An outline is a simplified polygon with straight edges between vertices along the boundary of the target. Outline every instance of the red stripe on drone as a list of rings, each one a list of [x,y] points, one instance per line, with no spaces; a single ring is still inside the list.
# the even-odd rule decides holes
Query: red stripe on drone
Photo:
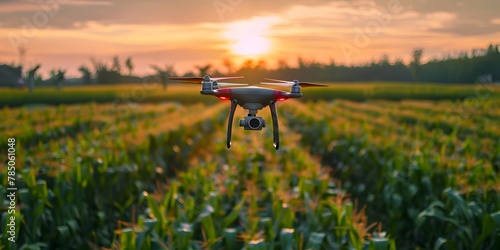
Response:
[[[275,96],[275,99],[278,101],[284,101],[288,99],[288,98],[285,93],[287,92],[280,91],[278,90],[274,92],[276,92],[276,96],[273,91],[273,96]]]
[[[217,96],[219,96],[219,99],[224,100],[229,100],[231,98],[232,94],[232,89],[228,88],[229,89],[220,89],[219,88],[218,93],[221,93]]]

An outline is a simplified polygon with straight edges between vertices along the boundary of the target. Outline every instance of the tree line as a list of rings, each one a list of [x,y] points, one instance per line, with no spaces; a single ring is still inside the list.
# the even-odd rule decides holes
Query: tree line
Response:
[[[475,83],[480,76],[489,75],[493,81],[500,81],[500,58],[499,45],[490,44],[486,49],[473,50],[469,52],[461,52],[453,56],[449,55],[443,58],[429,60],[423,64],[422,59],[425,52],[421,49],[415,49],[412,53],[410,62],[406,63],[401,60],[390,61],[388,56],[384,55],[381,59],[359,65],[350,65],[337,64],[334,60],[324,63],[298,58],[295,66],[291,66],[288,61],[279,60],[276,67],[270,68],[265,60],[254,61],[249,59],[238,66],[228,58],[222,61],[223,69],[217,68],[212,64],[196,65],[193,70],[179,75],[172,64],[167,64],[163,66],[155,65],[150,66],[155,73],[144,77],[134,75],[135,66],[131,56],[122,61],[119,56],[114,56],[110,62],[104,62],[91,58],[91,67],[82,64],[78,69],[81,74],[79,83],[90,84],[136,83],[148,80],[162,83],[165,90],[168,83],[168,76],[176,76],[231,75],[244,75],[248,82],[258,82],[266,78],[274,78],[290,80],[297,79],[305,81],[328,82],[347,82],[386,81],[409,82],[460,83]],[[44,79],[37,73],[41,65],[37,65],[24,72],[21,66],[5,65],[0,65],[0,85],[6,85],[18,78],[23,79],[28,88],[33,91],[35,85],[52,84],[60,89],[65,79],[65,70],[52,70],[49,79]]]
[[[286,60],[277,61],[277,67],[269,68],[267,62],[263,60],[256,61],[247,60],[238,66],[228,58],[222,61],[223,68],[217,68],[213,64],[195,65],[194,70],[179,74],[174,70],[174,65],[168,64],[164,66],[151,65],[151,68],[157,73],[147,76],[148,79],[152,77],[166,86],[169,76],[203,76],[207,74],[214,75],[245,75],[245,81],[258,82],[266,78],[289,79],[287,80],[300,79],[305,81],[332,82],[389,81],[404,82],[462,83],[475,83],[480,76],[490,75],[493,81],[500,81],[500,58],[499,45],[490,44],[486,49],[478,49],[467,52],[461,52],[454,56],[450,55],[443,58],[430,60],[425,63],[421,62],[425,52],[421,49],[415,49],[412,53],[411,60],[408,64],[400,60],[390,61],[388,56],[384,55],[381,59],[360,65],[350,65],[337,64],[333,59],[326,63],[305,60],[299,57],[295,66],[291,66]],[[109,67],[102,63],[93,62],[94,68],[94,75],[89,69],[82,71],[82,77],[88,82],[93,78],[97,84],[109,83],[132,82],[146,79],[132,76],[133,64],[130,57],[126,59],[124,65],[127,69],[128,76],[122,73],[119,57],[114,57]]]
[[[247,61],[237,70],[231,71],[230,64],[224,63],[229,66],[225,73],[240,75],[244,75],[247,80],[254,81],[261,81],[263,77],[274,78],[289,80],[297,79],[306,81],[329,82],[355,82],[378,81],[411,82],[452,83],[473,83],[477,81],[478,77],[489,75],[493,81],[500,81],[500,57],[499,46],[489,45],[486,49],[480,50],[474,50],[470,52],[462,52],[454,56],[451,55],[441,59],[433,59],[425,63],[422,62],[422,58],[425,52],[421,49],[415,49],[412,54],[412,58],[409,63],[405,63],[401,60],[394,60],[392,63],[386,55],[379,60],[360,65],[349,66],[335,63],[332,59],[329,63],[324,64],[313,61],[306,61],[301,58],[297,59],[297,66],[291,67],[284,61],[280,61],[276,69],[266,69],[266,63],[262,61],[257,62]]]

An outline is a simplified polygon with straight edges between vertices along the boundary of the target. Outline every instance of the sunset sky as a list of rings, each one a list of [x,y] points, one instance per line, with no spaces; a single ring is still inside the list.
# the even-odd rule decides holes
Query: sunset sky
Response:
[[[26,47],[25,66],[41,63],[43,73],[55,68],[67,69],[69,76],[79,76],[77,69],[82,64],[90,66],[90,57],[109,62],[114,54],[124,58],[132,56],[135,66],[135,73],[143,75],[153,73],[150,64],[174,64],[177,71],[181,73],[194,69],[194,65],[211,63],[222,69],[221,63],[224,58],[230,58],[237,63],[247,59],[266,59],[272,68],[278,59],[288,60],[293,66],[298,56],[311,60],[326,62],[332,59],[339,63],[354,64],[381,58],[386,53],[391,59],[398,58],[408,60],[414,48],[424,48],[424,59],[433,58],[460,51],[486,47],[489,43],[500,44],[500,0],[459,1],[449,0],[432,1],[428,0],[385,0],[381,1],[363,0],[338,1],[316,0],[193,0],[180,1],[170,0],[102,0],[28,0],[22,1],[0,0],[0,63],[18,62],[18,46]]]

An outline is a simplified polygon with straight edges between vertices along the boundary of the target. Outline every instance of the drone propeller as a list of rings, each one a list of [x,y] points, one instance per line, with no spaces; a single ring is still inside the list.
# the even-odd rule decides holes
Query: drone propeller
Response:
[[[204,77],[169,77],[170,80],[176,80],[185,82],[189,83],[198,84],[203,82],[204,81],[214,81],[232,79],[239,79],[244,78],[243,76],[225,77],[216,77],[212,78],[207,75]]]
[[[273,85],[278,86],[288,87],[292,86],[296,84],[300,85],[302,87],[328,87],[328,85],[312,83],[310,82],[299,82],[298,80],[290,81],[279,80],[275,79],[265,78],[267,80],[272,81],[276,81],[274,82],[261,82],[261,84]]]

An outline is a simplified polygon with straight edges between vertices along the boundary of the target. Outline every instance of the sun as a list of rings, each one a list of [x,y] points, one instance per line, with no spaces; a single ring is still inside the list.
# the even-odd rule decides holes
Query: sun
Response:
[[[254,35],[250,35],[252,36],[245,37],[238,40],[231,47],[232,50],[235,54],[245,56],[260,55],[265,53],[269,51],[270,45],[270,44],[269,40],[263,37],[256,36]]]
[[[269,52],[271,48],[271,44],[270,40],[267,36],[271,25],[275,20],[272,18],[254,18],[247,21],[241,21],[230,23],[223,35],[233,43],[229,46],[234,54],[248,57],[261,55]]]

